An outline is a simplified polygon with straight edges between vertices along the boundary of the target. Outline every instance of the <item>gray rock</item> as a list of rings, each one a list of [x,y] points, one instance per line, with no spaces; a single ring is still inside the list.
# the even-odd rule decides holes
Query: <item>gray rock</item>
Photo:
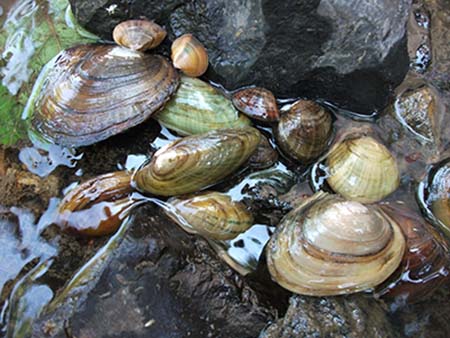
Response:
[[[137,0],[128,1],[108,0],[70,0],[75,15],[83,26],[105,38],[110,38],[113,27],[122,20],[144,16],[165,26],[171,39],[184,33],[192,33],[205,44],[210,55],[210,68],[206,76],[230,89],[251,84],[255,84],[270,89],[279,97],[297,97],[322,98],[359,113],[370,114],[384,107],[393,88],[400,83],[408,69],[409,62],[406,45],[405,28],[412,0],[374,0],[368,1],[322,0],[281,1],[269,0],[227,0],[159,1]]]
[[[260,338],[284,338],[321,337],[344,337],[348,338],[367,337],[376,338],[397,336],[384,311],[381,305],[372,298],[367,298],[363,295],[359,294],[358,295],[333,297],[315,297],[293,296],[290,300],[290,305],[284,318],[273,324],[261,333]]]

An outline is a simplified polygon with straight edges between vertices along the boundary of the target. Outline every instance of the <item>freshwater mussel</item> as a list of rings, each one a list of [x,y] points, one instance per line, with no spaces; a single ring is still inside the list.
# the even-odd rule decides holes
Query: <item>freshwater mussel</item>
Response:
[[[291,291],[301,294],[317,296],[347,294],[373,288],[383,282],[398,268],[405,250],[405,240],[400,228],[394,221],[375,206],[367,206],[355,201],[350,201],[338,196],[319,192],[294,209],[284,218],[269,242],[267,249],[267,262],[270,273],[277,283]]]
[[[239,110],[251,118],[264,122],[276,122],[279,118],[279,111],[275,97],[272,92],[264,88],[258,87],[253,87],[240,90],[233,93],[232,100],[234,106]]]
[[[204,46],[191,34],[184,34],[176,39],[172,45],[171,52],[171,58],[175,67],[180,70],[185,74],[189,76],[196,77],[203,75],[206,71],[208,67],[208,55]]]
[[[302,163],[310,163],[326,150],[328,146],[333,133],[333,120],[329,111],[315,102],[307,100],[300,100],[293,104],[289,111],[281,116],[278,125],[275,129],[275,136],[278,146],[285,155]]]
[[[259,144],[261,135],[259,131],[251,126],[242,128],[214,130],[204,134],[185,137],[163,147],[154,154],[150,163],[137,171],[134,178],[135,185],[138,189],[148,193],[163,196],[171,196],[195,192],[206,188],[218,182],[235,171],[248,160]]]
[[[165,30],[157,24],[151,21],[145,20],[139,20],[128,20],[121,23],[116,26],[113,31],[113,39],[118,45],[137,51],[143,51],[158,47],[165,38],[167,34]]]
[[[167,208],[166,212],[171,218],[188,232],[199,234],[211,239],[222,240],[226,240],[234,238],[249,228],[253,223],[253,215],[248,211],[243,203],[237,201],[233,201],[231,197],[225,194],[216,192],[206,192],[206,193],[190,196],[185,196],[177,198],[172,198],[168,201],[172,208]]]
[[[64,50],[48,64],[36,83],[32,94],[34,98],[27,105],[26,111],[30,116],[32,130],[51,142],[66,146],[81,146],[93,144],[141,123],[166,103],[178,87],[179,75],[172,65],[162,56],[142,54],[120,46],[93,44],[85,44]]]
[[[326,158],[326,166],[329,172],[327,182],[332,189],[336,192],[347,198],[364,203],[370,203],[379,201],[397,189],[400,179],[399,170],[395,159],[386,147],[371,136],[361,135],[352,135],[347,137],[342,141],[333,146]]]
[[[450,237],[450,159],[446,159],[434,165],[429,171],[427,176],[418,188],[418,201],[425,214],[432,222],[438,226],[441,231],[445,233],[447,237]]]
[[[139,203],[129,196],[133,190],[131,184],[131,174],[125,171],[105,174],[95,177],[79,185],[65,195],[58,207],[57,214],[54,222],[64,229],[79,234],[87,236],[100,236],[110,234],[116,231],[131,209]]]
[[[155,117],[159,122],[168,128],[175,131],[181,135],[191,135],[204,133],[214,129],[233,128],[239,128],[250,124],[250,120],[245,116],[239,113],[233,106],[230,101],[209,84],[198,79],[185,76],[182,76],[179,88],[171,100],[166,105],[163,110],[157,113]]]

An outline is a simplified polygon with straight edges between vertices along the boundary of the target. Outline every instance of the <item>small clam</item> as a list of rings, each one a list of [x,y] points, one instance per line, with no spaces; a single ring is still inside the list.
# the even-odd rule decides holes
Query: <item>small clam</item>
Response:
[[[63,51],[45,67],[34,87],[32,96],[28,102],[25,114],[29,114],[32,130],[48,140],[64,146],[80,146],[92,144],[121,132],[142,122],[163,106],[177,88],[179,81],[178,73],[164,57],[139,53],[119,46],[88,44],[74,47]]]
[[[326,162],[329,172],[329,176],[326,181],[334,191],[349,199],[365,203],[370,203],[378,201],[382,199],[397,189],[399,182],[399,170],[395,159],[386,147],[370,136],[361,136],[363,137],[348,138],[333,147],[328,155]]]
[[[278,153],[271,145],[269,141],[266,136],[261,136],[261,139],[256,150],[250,157],[248,162],[250,167],[257,169],[265,169],[270,167],[274,165],[278,160]]]
[[[424,182],[420,183],[418,192],[419,200],[419,204],[426,214],[426,216],[444,232],[448,238],[450,235],[450,159],[445,159],[431,168]]]
[[[101,236],[115,232],[136,202],[128,196],[132,192],[131,181],[131,176],[129,173],[122,171],[99,176],[85,182],[77,187],[66,195],[61,202],[58,208],[58,213],[55,222],[64,229],[84,235],[91,236]]]
[[[165,30],[157,24],[151,21],[143,20],[128,20],[123,22],[122,22],[115,27],[113,31],[113,40],[119,45],[137,51],[143,51],[157,47],[163,41],[167,34]]]
[[[269,242],[267,250],[267,262],[270,273],[277,283],[294,293],[316,296],[347,294],[373,288],[383,282],[396,270],[400,263],[405,250],[405,240],[398,225],[373,206],[365,206],[358,202],[346,200],[339,196],[319,192],[294,209],[284,218]]]
[[[277,143],[284,154],[289,157],[304,163],[309,163],[315,159],[324,152],[329,144],[333,131],[333,123],[331,114],[323,107],[312,101],[300,100],[293,105],[288,112],[282,115],[276,129],[274,130]]]
[[[231,102],[218,92],[217,90],[207,83],[198,79],[182,76],[180,86],[174,96],[166,105],[163,110],[156,114],[155,118],[162,124],[168,128],[175,131],[181,135],[191,135],[204,133],[216,129],[233,128],[237,128],[245,126],[251,123],[247,117],[241,114],[232,106]]]
[[[167,214],[186,231],[192,233],[197,233],[211,239],[222,240],[226,240],[234,238],[251,227],[253,223],[253,219],[252,215],[241,202],[234,202],[229,195],[216,192],[209,192],[200,195],[169,199],[169,203],[173,206]]]
[[[240,90],[234,93],[232,99],[233,105],[240,111],[252,118],[265,122],[274,122],[279,120],[279,112],[276,100],[272,92],[263,88],[255,87],[253,88],[248,88]]]
[[[172,45],[172,49],[171,58],[175,67],[181,70],[186,75],[194,77],[198,77],[204,74],[208,67],[208,55],[206,50],[202,44],[191,34],[184,34],[176,39]]]
[[[450,274],[450,263],[448,255],[448,248],[446,243],[440,235],[415,212],[399,205],[392,206],[388,205],[384,205],[380,208],[393,219],[401,228],[405,236],[407,249],[403,258],[400,266],[394,274],[382,285],[377,288],[376,295],[409,302],[418,301],[426,298],[444,283],[448,281]]]
[[[137,171],[134,178],[137,188],[145,192],[157,195],[166,196],[184,194],[199,191],[217,183],[224,178],[232,173],[244,163],[245,163],[257,147],[260,140],[260,132],[251,126],[238,129],[227,129],[215,130],[204,134],[185,137],[162,148],[155,153],[150,163]]]

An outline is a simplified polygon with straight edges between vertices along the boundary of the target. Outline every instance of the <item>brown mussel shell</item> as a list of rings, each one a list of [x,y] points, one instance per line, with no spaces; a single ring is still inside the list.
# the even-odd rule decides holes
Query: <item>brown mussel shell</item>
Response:
[[[376,291],[376,296],[397,300],[404,302],[413,302],[422,300],[427,297],[449,279],[450,273],[450,265],[448,247],[446,243],[440,235],[415,212],[399,205],[394,206],[386,205],[381,205],[382,210],[390,216],[401,228],[405,237],[407,248],[401,264],[395,273],[382,285]]]
[[[271,145],[269,141],[263,134],[257,148],[254,152],[250,157],[248,161],[249,166],[256,169],[265,169],[270,167],[274,165],[278,160],[278,153]]]
[[[162,196],[171,196],[195,192],[215,184],[233,172],[247,161],[258,145],[261,137],[259,131],[251,126],[237,129],[219,129],[203,134],[185,137],[162,148],[155,153],[150,163],[137,171],[134,178],[135,185],[139,190],[149,193]]]
[[[151,21],[143,20],[128,20],[123,22],[122,22],[115,27],[113,31],[113,39],[118,45],[137,51],[143,51],[157,47],[163,41],[167,34],[165,30],[157,24]]]
[[[58,208],[58,212],[55,223],[64,229],[79,234],[89,236],[100,236],[109,234],[115,232],[134,204],[134,201],[128,196],[132,193],[131,180],[131,175],[125,171],[121,171],[102,175],[89,180],[78,186],[64,197]]]
[[[204,74],[208,67],[208,55],[204,46],[191,34],[184,34],[174,41],[171,48],[171,57],[174,66],[185,74],[192,77],[198,77]]]
[[[234,238],[245,231],[253,225],[253,215],[248,211],[243,203],[234,201],[228,195],[217,192],[207,192],[199,195],[189,196],[184,196],[180,198],[172,198],[169,201],[173,208],[169,209],[168,215],[185,230],[190,233],[200,234],[210,239],[221,240],[228,240]]]
[[[375,206],[367,206],[355,201],[349,201],[339,196],[318,192],[286,215],[269,242],[266,253],[269,272],[277,283],[289,290],[299,294],[321,296],[347,294],[373,288],[386,280],[399,266],[405,250],[405,240],[398,225]]]
[[[275,97],[269,90],[258,87],[248,88],[240,90],[234,93],[232,97],[232,100],[234,107],[249,117],[265,122],[274,122],[279,120],[279,111]]]
[[[277,143],[283,153],[287,156],[303,163],[310,163],[325,151],[331,140],[333,133],[333,119],[331,113],[323,107],[313,101],[301,100],[293,104],[289,111],[281,116],[277,128],[274,129]]]
[[[43,83],[38,96],[33,104],[34,113],[30,120],[33,130],[50,141],[65,146],[83,146],[98,142],[139,124],[163,106],[177,88],[179,81],[179,75],[169,62],[163,57],[139,53],[119,46],[107,45],[85,44],[65,50],[56,57]]]

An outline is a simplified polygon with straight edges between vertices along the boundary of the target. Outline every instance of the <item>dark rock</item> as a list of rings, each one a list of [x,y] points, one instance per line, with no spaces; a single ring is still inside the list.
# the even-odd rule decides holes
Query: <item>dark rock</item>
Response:
[[[260,336],[260,338],[291,338],[314,337],[345,337],[349,338],[366,337],[397,337],[381,305],[372,298],[367,298],[363,295],[359,294],[358,295],[334,297],[315,297],[293,296],[290,300],[290,306],[284,318],[268,327]]]
[[[163,338],[182,337],[256,337],[269,320],[273,320],[275,311],[261,304],[258,296],[239,275],[234,272],[218,259],[205,241],[185,233],[160,213],[156,207],[146,206],[137,211],[125,237],[113,252],[105,269],[99,272],[93,286],[83,283],[81,287],[86,289],[80,297],[81,302],[73,302],[73,297],[68,297],[52,311],[44,315],[34,326],[34,336],[66,337],[68,331],[72,337],[159,337]],[[79,294],[78,287],[74,286],[75,292]]]
[[[268,88],[278,97],[297,97],[322,98],[336,103],[341,107],[362,113],[369,114],[385,106],[391,90],[400,83],[408,69],[409,60],[407,51],[405,31],[411,0],[382,0],[360,1],[332,0],[309,0],[282,2],[271,0],[225,0],[159,1],[137,0],[126,1],[108,0],[70,0],[76,17],[83,26],[104,38],[110,39],[113,27],[122,20],[144,16],[165,26],[171,39],[184,33],[192,33],[205,44],[209,53],[211,66],[207,76],[230,89],[252,84]]]

